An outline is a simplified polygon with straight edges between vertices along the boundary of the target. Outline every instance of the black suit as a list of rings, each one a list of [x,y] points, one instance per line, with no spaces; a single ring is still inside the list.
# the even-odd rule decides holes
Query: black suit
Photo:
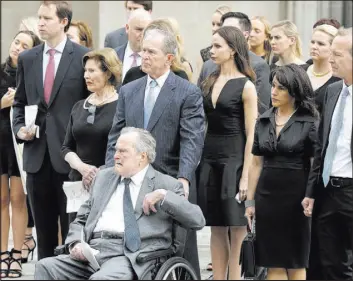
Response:
[[[118,57],[122,63],[124,62],[124,58],[127,45],[127,43],[125,44],[120,46],[114,49],[116,52]]]
[[[319,137],[319,141],[318,150],[316,151],[312,171],[309,178],[306,196],[312,198],[316,199],[314,211],[317,218],[318,241],[320,260],[323,267],[323,277],[327,280],[352,280],[352,266],[353,258],[352,254],[353,244],[353,190],[352,179],[347,179],[342,187],[334,187],[330,181],[326,188],[323,186],[322,174],[324,161],[328,145],[332,119],[343,85],[343,81],[339,81],[328,86],[323,104],[322,117],[318,131]],[[353,149],[351,140],[351,160],[353,163]]]
[[[64,241],[68,228],[68,223],[66,211],[66,197],[62,189],[62,182],[67,179],[70,168],[61,155],[61,147],[64,140],[71,109],[76,102],[87,97],[88,93],[83,76],[82,57],[90,50],[67,39],[56,74],[50,100],[48,104],[44,101],[43,76],[43,57],[44,43],[19,55],[17,75],[17,89],[14,102],[13,127],[16,136],[21,127],[25,126],[25,105],[38,105],[38,112],[35,124],[39,126],[40,137],[24,142],[23,167],[27,174],[27,189],[30,202],[33,208],[34,218],[37,230],[38,242],[38,259],[54,255],[54,249],[57,245],[57,233],[58,229],[57,222],[59,215],[61,220],[62,234]]]

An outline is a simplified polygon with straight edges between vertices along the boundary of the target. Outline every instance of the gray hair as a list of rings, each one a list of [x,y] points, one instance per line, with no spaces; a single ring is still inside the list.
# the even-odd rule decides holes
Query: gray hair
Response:
[[[156,157],[156,142],[153,136],[146,130],[138,128],[132,127],[126,127],[124,128],[123,128],[120,135],[132,133],[137,135],[136,141],[134,145],[137,152],[141,153],[145,152],[147,155],[149,163],[153,163]]]
[[[164,53],[165,54],[170,54],[175,55],[177,54],[178,44],[175,35],[160,29],[148,29],[144,35],[143,39],[144,41],[146,37],[153,36],[153,37],[157,34],[163,36],[163,46],[162,50]]]
[[[352,38],[352,34],[353,30],[352,27],[347,28],[343,27],[340,27],[338,30],[338,32],[336,36],[336,37],[340,36],[344,37],[347,36],[351,38]],[[352,47],[352,43],[350,49],[350,53],[353,57]]]

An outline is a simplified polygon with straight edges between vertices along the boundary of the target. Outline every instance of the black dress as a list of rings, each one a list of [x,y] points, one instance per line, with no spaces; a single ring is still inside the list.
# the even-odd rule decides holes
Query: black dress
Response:
[[[244,86],[249,78],[236,78],[228,81],[220,92],[215,109],[213,106],[211,96],[212,90],[204,97],[204,107],[208,122],[208,127],[200,169],[199,188],[198,192],[199,196],[199,204],[205,216],[207,226],[244,226],[248,223],[244,215],[245,213],[244,202],[238,203],[235,198],[239,188],[239,184],[242,173],[246,141],[242,95]]]
[[[301,203],[305,196],[307,182],[310,169],[310,159],[313,155],[316,148],[316,139],[318,120],[302,109],[298,110],[285,125],[277,138],[275,129],[274,108],[272,108],[259,117],[256,126],[252,154],[263,157],[263,168],[258,183],[255,195],[257,254],[257,265],[269,268],[278,268],[295,269],[308,267],[310,240],[310,228],[311,220],[304,215]]]
[[[87,117],[90,115],[87,109],[82,108],[85,100],[81,100],[75,104],[72,110],[70,120],[68,125],[64,142],[62,148],[63,157],[70,152],[75,152],[82,161],[87,164],[99,167],[105,164],[105,157],[109,133],[112,126],[114,116],[116,111],[117,101],[105,104],[96,108],[94,124],[87,123]],[[82,176],[78,171],[71,169],[69,176],[70,180],[74,181],[78,181],[82,180]],[[88,102],[86,102],[86,107],[92,105]]]
[[[323,106],[324,98],[327,87],[331,84],[340,80],[341,80],[340,78],[333,76],[331,76],[329,80],[324,84],[322,86],[318,88],[314,91],[315,101],[317,108],[320,113],[321,114]]]
[[[11,106],[0,110],[0,175],[7,174],[9,177],[13,176],[20,177],[20,172],[18,166],[15,152],[13,142],[11,126],[10,121],[10,112]],[[1,65],[1,77],[0,100],[7,92],[9,87],[16,88],[16,70],[18,69],[12,67],[8,58],[5,63]]]

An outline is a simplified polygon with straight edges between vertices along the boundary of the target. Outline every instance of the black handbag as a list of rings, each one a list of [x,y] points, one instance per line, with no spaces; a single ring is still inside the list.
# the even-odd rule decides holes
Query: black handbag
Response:
[[[255,219],[252,224],[252,229],[248,233],[242,243],[240,257],[241,273],[244,279],[253,280],[265,280],[267,276],[267,270],[264,268],[256,266],[256,242],[255,223]]]

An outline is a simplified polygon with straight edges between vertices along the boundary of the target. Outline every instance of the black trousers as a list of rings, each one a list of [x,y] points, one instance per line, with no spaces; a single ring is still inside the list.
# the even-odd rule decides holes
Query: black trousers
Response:
[[[34,226],[34,220],[31,207],[28,196],[26,196],[27,210],[28,215],[28,219],[27,228],[33,228]]]
[[[186,245],[185,243],[184,253],[184,257],[192,266],[199,280],[201,279],[198,251],[197,242],[197,236],[196,231],[192,230],[189,230],[187,234]],[[189,201],[194,204],[197,204],[197,193],[196,182],[196,178],[194,177],[195,178],[191,181],[189,189],[190,191],[189,197]]]
[[[65,174],[60,174],[56,172],[52,166],[50,159],[49,153],[47,150],[46,152],[41,169],[36,173],[27,173],[27,187],[28,197],[32,211],[36,227],[38,247],[38,260],[48,257],[54,256],[54,250],[58,245],[58,218],[60,217],[62,240],[65,241],[68,231],[68,215],[66,212],[66,203],[67,199],[62,187],[63,181],[67,181],[68,176]]]
[[[320,206],[321,205],[317,223],[320,258],[323,269],[323,278],[326,280],[352,280],[352,273],[353,257],[352,253],[353,245],[353,185],[342,187],[335,187],[330,184],[322,191]]]

